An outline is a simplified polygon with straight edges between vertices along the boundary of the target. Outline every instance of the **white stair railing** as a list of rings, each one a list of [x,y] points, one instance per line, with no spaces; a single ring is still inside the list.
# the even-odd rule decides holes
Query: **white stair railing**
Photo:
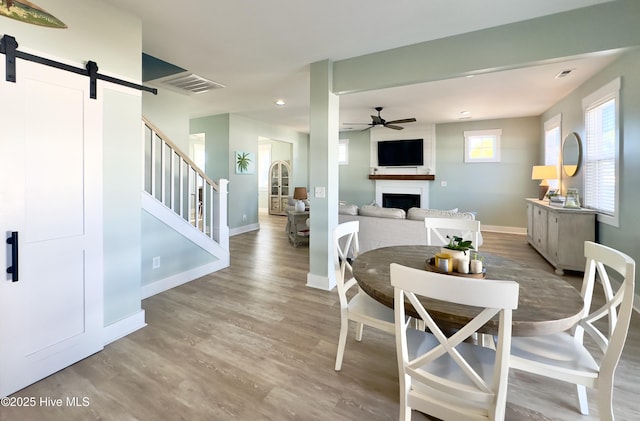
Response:
[[[217,183],[212,180],[185,154],[178,148],[152,124],[143,117],[144,178],[143,183],[143,190],[170,209],[199,231],[216,242],[226,250],[229,250],[229,231],[227,221],[227,190],[228,180],[222,179]]]

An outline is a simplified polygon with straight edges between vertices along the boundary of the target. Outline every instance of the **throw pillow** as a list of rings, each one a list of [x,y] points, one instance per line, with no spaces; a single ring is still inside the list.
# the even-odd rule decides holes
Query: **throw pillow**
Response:
[[[360,208],[359,213],[362,216],[367,216],[387,218],[396,219],[406,219],[406,213],[403,209],[379,207],[379,206],[364,205]]]
[[[457,208],[449,210],[430,209],[420,208],[410,208],[407,213],[407,219],[418,220],[424,220],[425,217],[429,217],[452,218],[459,217]]]
[[[348,215],[358,215],[358,206],[354,204],[341,204],[339,207],[339,214]]]

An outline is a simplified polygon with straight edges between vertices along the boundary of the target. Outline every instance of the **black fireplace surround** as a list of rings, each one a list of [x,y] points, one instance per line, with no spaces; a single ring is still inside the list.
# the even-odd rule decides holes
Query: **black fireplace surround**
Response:
[[[421,196],[418,194],[410,194],[388,193],[382,193],[382,206],[386,208],[397,208],[402,209],[406,211],[410,208],[415,207],[420,207],[421,200]]]

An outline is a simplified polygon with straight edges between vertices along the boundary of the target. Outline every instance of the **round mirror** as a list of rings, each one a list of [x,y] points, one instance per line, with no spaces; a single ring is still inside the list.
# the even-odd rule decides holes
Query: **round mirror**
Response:
[[[581,159],[581,144],[577,133],[573,132],[565,137],[562,147],[562,166],[566,175],[571,177],[575,175],[578,171]]]

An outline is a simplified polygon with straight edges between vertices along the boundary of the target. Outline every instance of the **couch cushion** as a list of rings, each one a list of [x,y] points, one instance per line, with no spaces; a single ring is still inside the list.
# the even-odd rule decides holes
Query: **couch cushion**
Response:
[[[363,205],[359,211],[359,215],[366,216],[370,216],[383,218],[400,219],[406,219],[406,212],[402,209],[378,207],[380,206]]]
[[[358,206],[354,204],[340,204],[339,207],[339,214],[350,215],[358,215]]]
[[[418,220],[424,220],[425,217],[455,218],[474,219],[469,217],[464,213],[459,213],[457,208],[449,210],[430,209],[422,208],[414,208],[409,209],[407,213],[407,219]]]

